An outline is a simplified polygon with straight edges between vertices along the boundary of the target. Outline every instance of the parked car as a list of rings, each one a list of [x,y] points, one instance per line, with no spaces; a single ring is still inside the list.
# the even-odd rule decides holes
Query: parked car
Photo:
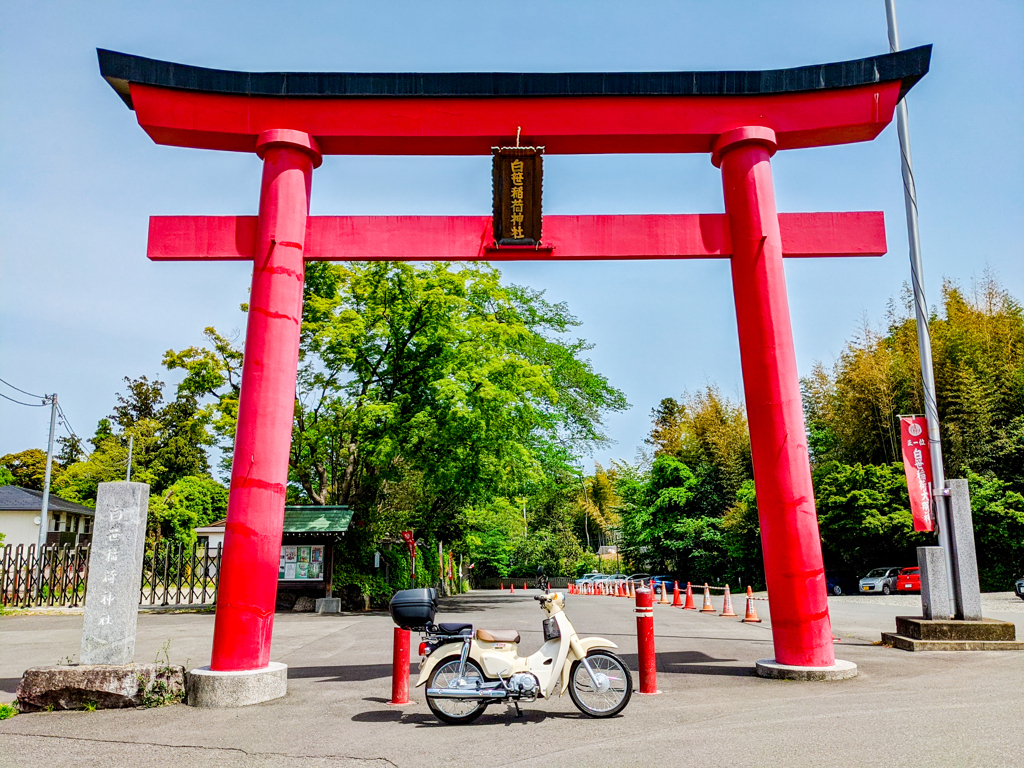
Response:
[[[898,574],[896,592],[920,592],[921,588],[920,575],[919,567],[909,567],[901,570]]]
[[[666,588],[669,593],[671,593],[674,587],[674,583],[677,581],[676,577],[667,575],[658,575],[650,578],[649,585],[656,595],[660,596],[663,588]]]
[[[610,589],[614,589],[616,582],[624,581],[627,577],[626,574],[621,574],[617,573],[604,576],[594,581],[601,583],[606,590]]]
[[[862,593],[881,593],[887,595],[895,591],[896,587],[896,580],[901,569],[897,567],[890,567],[886,568],[877,568],[872,570],[864,577],[859,580],[859,591]]]
[[[635,573],[628,576],[628,581],[634,582],[635,586],[647,586],[651,578],[651,575],[647,573]]]
[[[590,572],[575,580],[575,586],[582,586],[590,583],[596,580],[604,578],[604,574],[597,572]]]
[[[858,581],[855,575],[849,572],[835,571],[825,571],[826,585],[828,594],[837,596],[844,595],[853,594],[858,591]]]
[[[1024,600],[1024,578],[1018,580],[1015,584],[1015,591],[1018,597]]]

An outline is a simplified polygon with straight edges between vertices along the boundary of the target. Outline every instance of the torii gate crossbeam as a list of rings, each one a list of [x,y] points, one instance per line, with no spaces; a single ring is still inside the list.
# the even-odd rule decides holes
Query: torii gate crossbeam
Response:
[[[886,248],[881,213],[777,213],[770,164],[774,151],[873,140],[891,120],[897,102],[928,70],[930,46],[854,61],[764,72],[367,74],[363,73],[246,73],[204,69],[100,50],[100,71],[158,144],[256,153],[264,162],[258,217],[152,217],[149,246],[150,259],[253,259],[254,270],[211,668],[219,672],[263,670],[269,664],[301,320],[304,260],[315,259],[456,260],[564,260],[664,258],[730,258],[767,581],[776,663],[829,669],[835,661],[782,257],[883,254]],[[547,154],[705,152],[722,171],[726,213],[664,216],[546,216],[541,248],[495,247],[488,217],[308,217],[312,175],[325,154],[489,154],[492,146],[507,144],[521,126],[523,144],[544,145]]]

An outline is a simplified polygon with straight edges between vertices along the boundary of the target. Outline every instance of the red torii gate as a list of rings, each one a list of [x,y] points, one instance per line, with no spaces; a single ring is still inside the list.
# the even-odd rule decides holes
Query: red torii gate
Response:
[[[782,257],[880,256],[887,250],[881,212],[777,214],[769,159],[775,151],[873,140],[891,120],[898,100],[928,71],[931,46],[847,62],[762,72],[365,74],[361,73],[245,73],[206,69],[98,50],[101,72],[157,144],[256,153],[264,162],[258,217],[151,217],[148,256],[154,260],[252,259],[254,267],[211,669],[220,672],[264,670],[269,665],[299,344],[305,260],[559,260],[697,258],[730,258],[767,581],[777,664],[829,668],[835,661]],[[545,146],[547,154],[634,153],[707,153],[722,172],[726,214],[546,216],[541,247],[496,246],[490,216],[308,217],[312,173],[326,154],[489,155],[492,147],[507,144],[521,125],[523,145]]]

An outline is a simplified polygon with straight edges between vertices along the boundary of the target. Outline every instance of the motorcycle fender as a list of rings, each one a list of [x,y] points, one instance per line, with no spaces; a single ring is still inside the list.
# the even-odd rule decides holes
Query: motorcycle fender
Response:
[[[582,651],[584,656],[591,650],[601,648],[618,649],[617,645],[611,641],[600,637],[579,638],[578,644]],[[570,646],[570,648],[562,670],[559,694],[560,698],[565,693],[568,687],[572,662],[580,658]]]
[[[430,675],[438,662],[452,655],[460,656],[462,651],[463,644],[460,640],[459,642],[447,643],[438,647],[422,662],[418,679],[414,687],[418,687],[425,684],[428,680]]]

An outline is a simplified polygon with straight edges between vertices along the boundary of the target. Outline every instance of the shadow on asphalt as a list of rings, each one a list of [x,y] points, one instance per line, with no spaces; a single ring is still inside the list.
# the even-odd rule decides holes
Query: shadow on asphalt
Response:
[[[656,654],[658,672],[669,674],[693,674],[719,676],[730,676],[747,677],[755,675],[755,668],[749,665],[720,665],[721,662],[735,662],[737,659],[715,658],[699,651],[682,651],[678,652],[660,652]],[[620,656],[630,669],[634,671],[638,671],[638,659],[637,654],[622,654]]]
[[[578,712],[549,712],[542,710],[527,708],[530,704],[522,704],[522,717],[517,717],[514,708],[507,704],[495,704],[490,706],[480,718],[470,725],[473,727],[498,726],[506,727],[517,724],[534,724],[549,719],[564,719],[575,720],[590,719]],[[398,707],[383,710],[375,709],[355,714],[350,720],[357,722],[382,723],[395,723],[420,727],[454,727],[441,722],[431,714],[418,712],[405,712]],[[387,700],[379,697],[368,697],[365,701],[386,705]]]
[[[349,682],[374,680],[384,678],[390,678],[392,674],[392,664],[370,664],[368,665],[348,665],[305,667],[288,667],[288,679],[320,679],[325,682]],[[410,675],[414,680],[419,674],[418,665],[410,664]]]
[[[16,693],[21,680],[21,678],[0,678],[0,690],[9,693]]]

